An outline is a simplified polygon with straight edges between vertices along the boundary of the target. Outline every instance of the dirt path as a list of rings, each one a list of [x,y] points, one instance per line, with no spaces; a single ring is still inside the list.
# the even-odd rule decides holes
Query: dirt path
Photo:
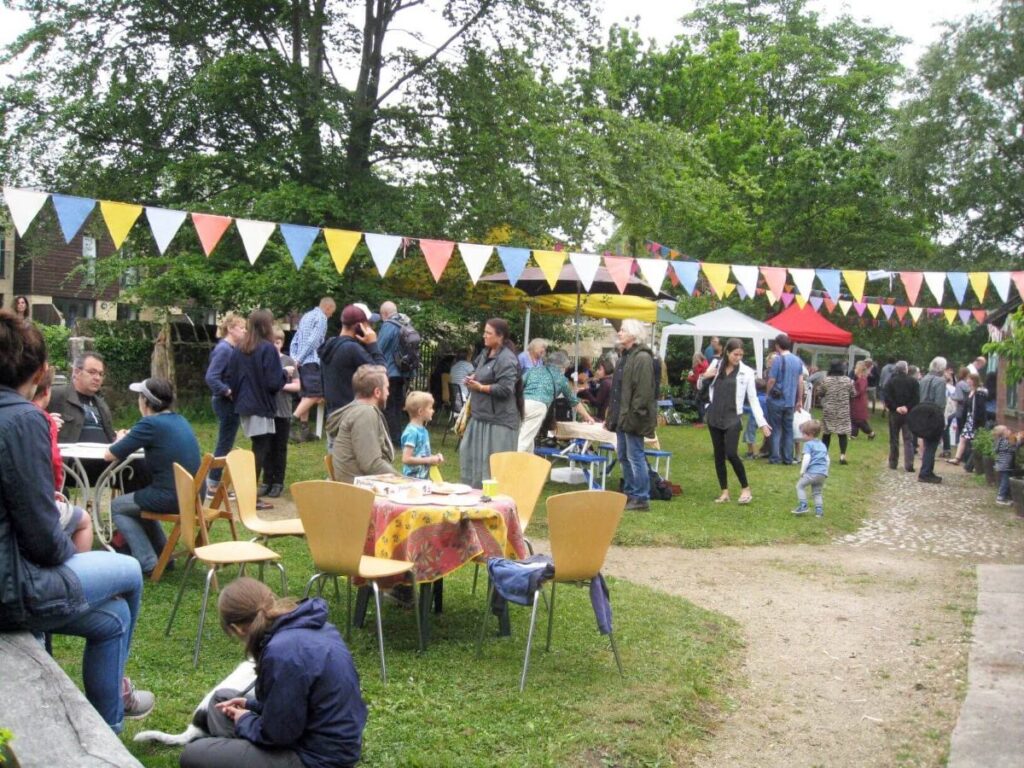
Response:
[[[960,469],[946,468],[943,486],[917,484],[915,475],[886,470],[875,503],[878,510],[860,531],[824,547],[788,546],[702,550],[619,548],[609,553],[607,573],[672,593],[735,618],[742,626],[747,645],[743,672],[749,683],[736,694],[733,708],[702,754],[689,763],[700,767],[745,766],[798,768],[804,766],[942,766],[963,693],[969,640],[966,622],[974,611],[974,564],[981,562],[1024,562],[1024,526],[1010,509],[994,506],[992,489],[978,489]]]

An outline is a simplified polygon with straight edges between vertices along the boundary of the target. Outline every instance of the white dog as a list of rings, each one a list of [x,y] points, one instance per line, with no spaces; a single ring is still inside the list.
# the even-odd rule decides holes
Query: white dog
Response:
[[[250,659],[241,663],[223,680],[207,693],[193,713],[192,721],[184,731],[177,735],[155,730],[146,730],[138,733],[133,737],[136,742],[154,741],[169,745],[180,746],[209,735],[207,727],[207,711],[215,691],[224,688],[240,691],[242,696],[255,684],[255,665]]]

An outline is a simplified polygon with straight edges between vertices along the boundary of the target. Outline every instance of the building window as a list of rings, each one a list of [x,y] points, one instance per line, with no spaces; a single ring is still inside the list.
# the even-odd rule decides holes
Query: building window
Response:
[[[87,236],[83,236],[82,241],[82,254],[84,269],[83,285],[94,286],[96,283],[96,242],[95,238]]]
[[[118,302],[117,307],[117,321],[135,321],[139,320],[139,311],[137,306],[133,304],[125,302]]]
[[[131,289],[137,287],[139,283],[139,267],[136,265],[125,265],[122,269],[119,279],[119,285],[122,290]],[[132,255],[127,244],[122,247],[121,253],[121,257],[127,261],[131,259]]]
[[[88,300],[70,298],[56,297],[53,300],[53,304],[62,315],[64,324],[67,327],[73,329],[77,321],[81,319],[89,319],[95,317],[95,302]]]

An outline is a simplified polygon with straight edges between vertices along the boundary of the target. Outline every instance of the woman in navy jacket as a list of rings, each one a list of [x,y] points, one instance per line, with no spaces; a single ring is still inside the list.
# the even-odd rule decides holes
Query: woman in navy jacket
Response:
[[[132,558],[105,551],[78,553],[59,523],[59,513],[54,501],[49,425],[45,414],[29,400],[47,369],[46,345],[38,329],[5,309],[0,312],[0,631],[23,630],[85,637],[82,676],[86,698],[115,732],[121,731],[124,718],[143,718],[153,707],[153,694],[135,690],[123,675],[141,602],[142,576],[138,562]]]
[[[336,628],[327,621],[328,607],[320,597],[300,602],[277,598],[267,586],[252,578],[240,578],[223,588],[218,605],[224,632],[245,642],[246,654],[256,662],[255,694],[245,698],[237,690],[216,690],[208,708],[207,727],[213,738],[202,739],[187,745],[180,758],[182,768],[217,768],[228,765],[255,768],[345,768],[359,762],[367,711],[360,694],[359,679],[349,652]]]
[[[291,373],[282,367],[279,354],[273,343],[273,317],[269,310],[261,309],[252,312],[249,317],[246,337],[238,345],[229,363],[229,375],[230,387],[233,394],[235,413],[239,416],[244,434],[251,440],[256,466],[256,477],[261,476],[262,468],[272,448],[275,430],[274,419],[276,404],[276,395],[287,382]]]

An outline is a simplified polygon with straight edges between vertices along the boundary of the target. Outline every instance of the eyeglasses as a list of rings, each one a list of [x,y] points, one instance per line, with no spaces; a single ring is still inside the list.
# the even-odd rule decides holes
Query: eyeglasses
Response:
[[[100,378],[105,378],[105,370],[89,369],[79,369],[85,374],[89,376]]]

